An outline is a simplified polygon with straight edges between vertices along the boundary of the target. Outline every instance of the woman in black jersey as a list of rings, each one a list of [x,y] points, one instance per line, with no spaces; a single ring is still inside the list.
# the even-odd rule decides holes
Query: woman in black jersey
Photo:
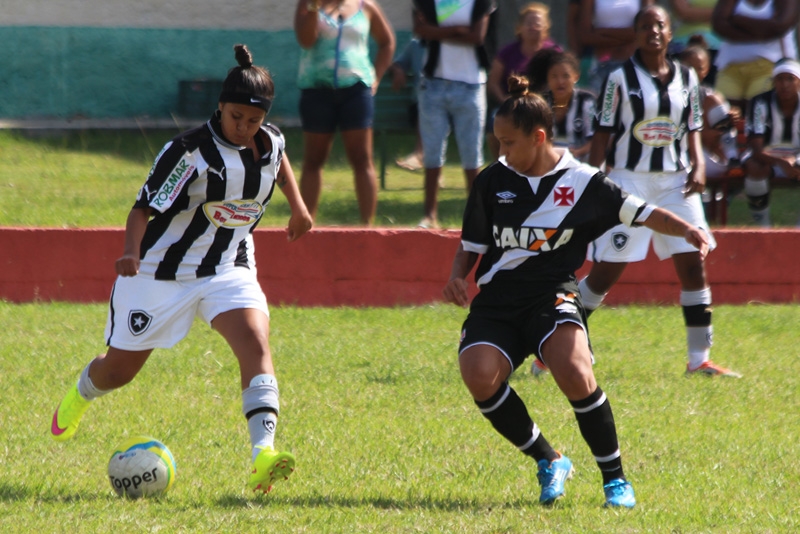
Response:
[[[552,111],[541,97],[527,91],[527,79],[512,76],[508,83],[513,95],[500,106],[493,128],[500,143],[501,158],[478,175],[464,213],[461,244],[455,256],[450,278],[442,293],[447,301],[463,306],[469,305],[467,276],[480,258],[475,277],[480,291],[472,302],[460,337],[459,360],[462,377],[480,411],[503,436],[537,462],[541,504],[550,504],[564,494],[564,483],[573,470],[571,460],[553,449],[527,412],[526,406],[507,382],[510,375],[532,353],[549,367],[557,384],[572,405],[582,434],[602,471],[606,506],[632,507],[635,503],[634,491],[624,476],[613,415],[605,394],[596,383],[592,368],[593,360],[585,324],[585,316],[574,273],[583,263],[588,243],[609,228],[621,222],[630,225],[643,225],[656,231],[684,237],[705,255],[708,245],[705,233],[665,210],[651,206],[619,189],[600,170],[578,162],[567,149],[555,148],[552,142]]]
[[[277,127],[263,123],[274,96],[274,84],[267,70],[252,64],[252,56],[245,45],[235,46],[237,64],[224,80],[217,110],[206,124],[178,135],[162,149],[127,219],[124,252],[115,265],[118,277],[113,287],[106,330],[107,352],[91,361],[60,403],[51,422],[51,436],[61,442],[73,437],[90,401],[132,381],[156,347],[169,348],[187,335],[196,315],[225,337],[239,363],[243,411],[247,420],[252,453],[248,484],[253,491],[269,491],[274,481],[282,480],[293,471],[294,456],[272,448],[279,409],[278,387],[269,345],[269,312],[266,299],[257,279],[252,234],[277,184],[287,199],[291,212],[286,235],[291,242],[311,229],[311,217],[303,202],[288,159],[284,151],[285,140]]]

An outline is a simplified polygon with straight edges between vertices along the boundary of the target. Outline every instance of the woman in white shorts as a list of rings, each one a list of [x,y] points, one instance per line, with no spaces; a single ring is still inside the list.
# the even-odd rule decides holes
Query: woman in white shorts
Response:
[[[667,49],[671,39],[671,24],[668,13],[660,6],[649,6],[638,12],[634,21],[637,49],[632,57],[608,76],[598,101],[597,120],[589,161],[594,166],[606,165],[609,175],[621,188],[653,205],[669,210],[690,223],[706,230],[712,250],[715,245],[704,216],[701,197],[705,184],[705,168],[699,132],[703,122],[698,80],[694,70],[667,58]],[[702,256],[683,239],[655,234],[647,228],[629,228],[621,226],[609,230],[589,246],[589,258],[594,262],[589,275],[581,281],[579,287],[588,315],[600,305],[606,294],[622,274],[627,264],[645,260],[651,240],[659,259],[672,258],[681,286],[680,300],[687,330],[688,356],[687,372],[712,375],[739,376],[734,372],[714,364],[709,358],[712,336],[711,313],[711,293]]]
[[[257,279],[252,234],[277,184],[287,198],[291,211],[287,232],[291,242],[311,229],[312,220],[301,197],[284,148],[284,137],[276,127],[263,123],[274,97],[274,84],[267,70],[254,65],[246,45],[235,46],[238,67],[231,68],[223,84],[218,109],[206,124],[178,135],[161,150],[127,218],[124,253],[114,264],[119,276],[112,291],[105,334],[108,351],[92,360],[60,403],[51,422],[51,436],[61,442],[73,437],[90,401],[132,381],[155,348],[170,348],[187,335],[196,315],[225,337],[239,363],[244,414],[248,422],[252,451],[248,485],[254,491],[269,491],[274,481],[285,479],[293,470],[294,458],[290,453],[274,451],[273,443],[279,408],[278,387],[269,346],[269,314],[266,299]]]

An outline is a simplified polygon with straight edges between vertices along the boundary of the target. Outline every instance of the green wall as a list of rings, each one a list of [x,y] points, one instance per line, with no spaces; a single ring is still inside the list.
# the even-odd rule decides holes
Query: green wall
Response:
[[[255,31],[62,27],[15,27],[0,27],[0,39],[4,49],[0,59],[0,118],[57,118],[62,119],[143,117],[166,118],[182,109],[200,109],[201,117],[211,113],[216,101],[216,93],[206,98],[202,92],[191,92],[181,108],[179,101],[179,81],[184,80],[210,79],[221,80],[235,63],[232,45],[245,42],[251,50],[256,64],[266,66],[271,72],[276,84],[276,98],[270,116],[277,121],[296,119],[299,93],[295,86],[299,49],[292,30],[267,32]],[[402,44],[409,38],[398,34],[398,39]]]

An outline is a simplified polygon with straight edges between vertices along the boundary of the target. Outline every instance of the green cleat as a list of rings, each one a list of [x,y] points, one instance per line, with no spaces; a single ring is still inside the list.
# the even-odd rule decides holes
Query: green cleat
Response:
[[[81,419],[83,415],[89,406],[90,402],[84,399],[80,394],[76,385],[73,385],[59,405],[53,416],[51,427],[51,434],[54,439],[58,441],[65,441],[71,438],[77,430]]]
[[[267,493],[272,490],[273,485],[276,481],[287,480],[289,476],[294,471],[295,459],[291,453],[276,451],[270,447],[263,447],[257,456],[253,464],[253,469],[250,475],[248,483],[248,488],[255,492],[260,491]]]

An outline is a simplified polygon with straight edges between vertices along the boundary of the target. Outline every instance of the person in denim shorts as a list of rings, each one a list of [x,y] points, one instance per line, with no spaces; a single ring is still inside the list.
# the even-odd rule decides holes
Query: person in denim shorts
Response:
[[[425,189],[424,216],[418,226],[425,228],[437,227],[437,200],[439,181],[444,163],[448,136],[453,128],[467,185],[469,190],[483,163],[483,141],[486,112],[486,98],[485,87],[489,65],[489,58],[483,45],[491,13],[495,8],[493,0],[468,0],[461,2],[455,11],[445,9],[444,2],[437,0],[414,0],[414,32],[427,42],[428,50],[427,60],[423,68],[423,78],[419,87],[419,125],[423,148],[423,161],[425,169]]]

